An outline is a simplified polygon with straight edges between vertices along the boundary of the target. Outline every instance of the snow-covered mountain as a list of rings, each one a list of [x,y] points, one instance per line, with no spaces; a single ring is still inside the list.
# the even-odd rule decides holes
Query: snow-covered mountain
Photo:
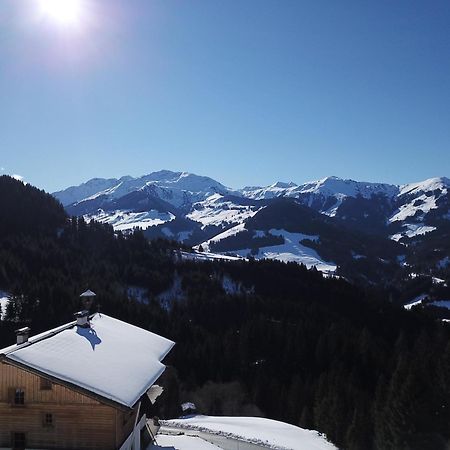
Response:
[[[68,213],[110,224],[118,231],[126,232],[139,226],[150,237],[167,237],[214,252],[300,262],[330,272],[347,264],[363,266],[378,260],[377,265],[399,265],[400,260],[404,262],[410,241],[427,238],[432,233],[440,233],[450,222],[450,180],[444,177],[403,185],[362,182],[330,177],[302,184],[280,182],[264,187],[247,187],[238,190],[230,188],[211,178],[188,173],[163,170],[139,177],[124,176],[118,179],[94,179],[52,194],[63,203]],[[445,258],[445,251],[437,256]]]
[[[330,216],[334,216],[345,198],[350,197],[354,198],[360,196],[367,199],[375,195],[383,195],[389,198],[396,196],[399,191],[399,187],[393,185],[378,183],[359,182],[351,180],[347,180],[333,176],[299,185],[292,182],[286,183],[282,182],[278,182],[267,187],[259,188],[244,188],[242,192],[244,196],[254,199],[267,199],[281,196],[295,198],[299,199],[302,203]]]
[[[359,182],[331,177],[299,185],[292,182],[286,183],[278,182],[266,187],[249,187],[239,190],[233,190],[210,178],[184,172],[174,172],[163,170],[136,178],[125,176],[119,179],[104,179],[96,178],[77,186],[73,186],[53,194],[71,213],[78,215],[96,215],[97,219],[121,226],[124,225],[116,211],[127,211],[143,212],[149,205],[144,205],[145,199],[160,200],[157,207],[154,204],[152,209],[165,213],[174,208],[182,211],[187,218],[199,223],[204,227],[211,225],[222,226],[240,223],[251,216],[269,200],[280,197],[295,198],[301,203],[330,216],[334,216],[345,199],[361,196],[367,199],[375,195],[381,195],[392,198],[398,194],[400,187],[386,184]],[[103,211],[108,211],[109,219],[104,215]],[[130,229],[133,225],[133,221],[128,221]]]
[[[98,178],[94,178],[78,186],[72,186],[61,191],[55,192],[52,194],[65,206],[67,206],[81,201],[90,197],[106,191],[116,186],[124,180],[121,178],[120,180],[114,178],[108,179]],[[129,177],[122,177],[126,179]]]
[[[392,239],[398,240],[406,236],[410,238],[428,233],[437,229],[439,222],[443,219],[450,220],[450,179],[443,177],[441,178],[432,178],[419,183],[412,183],[401,186],[397,198],[396,207],[389,219],[389,223],[397,223],[401,224],[401,231],[392,235]]]
[[[185,172],[173,172],[166,169],[136,178],[128,176],[117,179],[104,179],[96,178],[78,186],[73,186],[53,194],[65,206],[77,204],[102,197],[111,201],[122,197],[133,192],[147,190],[151,194],[169,203],[177,208],[190,207],[194,202],[203,200],[210,195],[217,193],[225,194],[233,191],[216,181],[208,177],[200,176]]]

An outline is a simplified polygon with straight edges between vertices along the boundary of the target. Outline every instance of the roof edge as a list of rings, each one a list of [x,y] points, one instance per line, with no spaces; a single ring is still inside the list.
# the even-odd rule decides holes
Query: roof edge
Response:
[[[168,366],[164,365],[163,366],[157,376],[152,379],[152,381],[149,381],[146,385],[146,387],[139,396],[137,396],[133,404],[134,405],[138,402],[141,397],[147,392],[149,388],[155,384],[156,382],[162,375],[165,371],[167,367]],[[171,341],[171,345],[169,349],[163,354],[159,360],[161,362],[173,348],[175,344],[175,342]]]
[[[102,403],[117,409],[128,411],[133,408],[137,401],[131,407],[103,396],[97,393],[93,392],[78,385],[48,374],[28,365],[19,362],[11,359],[1,353],[0,358],[0,363],[6,363],[25,371],[49,380],[55,383],[87,396]]]
[[[117,401],[81,386],[68,380],[51,375],[32,366],[18,361],[8,356],[17,351],[54,336],[77,325],[75,320],[65,324],[30,337],[28,341],[22,344],[16,344],[0,349],[0,362],[6,363],[17,367],[25,371],[32,373],[73,390],[117,409],[126,410],[132,409],[149,388],[159,379],[164,372],[166,368],[162,361],[174,347],[175,342],[169,339],[163,338],[171,343],[168,348],[158,359],[162,366],[155,377],[153,377],[146,383],[145,388],[133,401],[132,405],[127,404]],[[89,316],[89,319],[93,319],[98,313],[94,313]],[[131,326],[150,332],[135,325],[129,324]]]

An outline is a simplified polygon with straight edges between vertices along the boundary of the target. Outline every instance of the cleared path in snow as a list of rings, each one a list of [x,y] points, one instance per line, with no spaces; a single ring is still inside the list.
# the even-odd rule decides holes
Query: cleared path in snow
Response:
[[[325,436],[313,430],[308,430],[289,424],[269,419],[256,417],[220,417],[196,415],[161,422],[162,426],[161,430],[180,431],[184,433],[199,436],[212,442],[226,450],[245,449],[269,448],[283,450],[338,450],[335,446],[328,441]]]
[[[258,445],[233,438],[205,432],[175,428],[167,427],[163,426],[156,437],[157,444],[161,444],[166,440],[165,435],[173,436],[178,435],[182,432],[186,436],[199,438],[216,446],[224,450],[255,450],[265,448],[272,448],[269,446]],[[185,448],[180,446],[179,450],[183,450]],[[165,439],[160,439],[163,435]],[[153,447],[156,449],[159,447]],[[176,446],[175,449],[179,449]]]
[[[221,448],[198,437],[189,436],[185,435],[169,435],[161,434],[157,436],[157,443],[149,446],[146,450],[220,450]]]

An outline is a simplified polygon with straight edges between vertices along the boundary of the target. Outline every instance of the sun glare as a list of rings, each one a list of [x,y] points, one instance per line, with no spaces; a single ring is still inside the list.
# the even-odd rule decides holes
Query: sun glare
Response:
[[[39,0],[41,11],[42,14],[47,18],[62,25],[76,25],[80,21],[82,13],[82,0]]]

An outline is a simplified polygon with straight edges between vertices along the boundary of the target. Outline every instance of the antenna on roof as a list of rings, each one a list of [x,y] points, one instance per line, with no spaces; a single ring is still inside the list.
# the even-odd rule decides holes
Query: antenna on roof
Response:
[[[82,299],[85,309],[89,311],[92,306],[92,305],[94,298],[96,295],[94,292],[89,289],[88,289],[80,295],[81,300]]]

